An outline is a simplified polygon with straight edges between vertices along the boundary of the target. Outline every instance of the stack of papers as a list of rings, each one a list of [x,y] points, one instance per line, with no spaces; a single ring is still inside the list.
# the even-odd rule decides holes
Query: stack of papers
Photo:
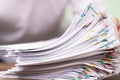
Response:
[[[97,2],[88,2],[85,6],[85,7],[82,14],[75,16],[71,24],[64,34],[60,37],[52,40],[40,42],[21,44],[1,46],[0,47],[1,51],[6,51],[7,55],[5,56],[10,57],[16,57],[16,63],[15,67],[6,71],[2,72],[1,73],[1,79],[5,80],[5,78],[9,80],[11,77],[12,79],[16,78],[28,80],[80,80],[94,80],[103,78],[114,73],[119,73],[118,69],[119,67],[119,44],[120,46],[119,38],[116,27],[111,16],[103,9],[98,8]]]

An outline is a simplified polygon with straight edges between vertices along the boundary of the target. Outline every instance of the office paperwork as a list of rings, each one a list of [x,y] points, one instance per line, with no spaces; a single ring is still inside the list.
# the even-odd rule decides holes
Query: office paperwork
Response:
[[[101,0],[98,0],[94,1],[89,1],[84,7],[84,9],[82,13],[75,16],[69,27],[61,37],[52,40],[40,42],[22,44],[10,45],[0,46],[0,50],[6,51],[7,54],[6,57],[16,57],[16,66],[13,68],[3,72],[0,73],[1,80],[5,78],[23,78],[27,80],[32,80],[30,79],[39,80],[95,80],[100,79],[119,73],[119,55],[120,57],[119,45],[120,45],[118,33],[115,25],[112,18],[107,12],[104,8],[99,7],[97,6],[100,5],[99,1]]]

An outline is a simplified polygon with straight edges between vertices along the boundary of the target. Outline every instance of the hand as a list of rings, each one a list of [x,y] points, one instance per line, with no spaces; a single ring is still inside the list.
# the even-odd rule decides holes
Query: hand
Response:
[[[118,18],[114,18],[114,21],[117,27],[119,34],[120,37],[120,24]]]

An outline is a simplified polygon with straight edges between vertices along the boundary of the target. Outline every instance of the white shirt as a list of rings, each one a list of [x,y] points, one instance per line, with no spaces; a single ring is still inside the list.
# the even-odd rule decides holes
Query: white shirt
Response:
[[[82,0],[0,0],[0,44],[8,44],[17,43],[28,42],[44,40],[52,38],[58,36],[61,31],[58,25],[61,18],[64,12],[66,5],[70,3],[72,5],[73,11],[74,12],[78,14],[81,8],[82,3],[86,1]]]

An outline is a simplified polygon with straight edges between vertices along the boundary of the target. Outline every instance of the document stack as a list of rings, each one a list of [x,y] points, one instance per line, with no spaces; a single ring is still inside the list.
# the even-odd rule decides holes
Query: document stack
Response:
[[[116,27],[116,26],[113,21],[113,18],[109,15],[99,2],[99,0],[97,0],[92,2],[90,1],[83,7],[84,9],[82,13],[78,15],[78,14],[75,16],[69,27],[61,37],[51,40],[47,41],[30,43],[22,44],[10,45],[0,46],[1,51],[5,51],[7,53],[6,57],[15,57],[16,59],[16,63],[15,67],[6,71],[1,72],[0,76],[0,80],[29,80],[95,80],[102,79],[109,76],[116,74],[118,74],[120,69],[120,61],[119,63],[120,56],[119,45],[120,45],[118,33]],[[101,5],[101,7],[98,7],[98,5]]]

